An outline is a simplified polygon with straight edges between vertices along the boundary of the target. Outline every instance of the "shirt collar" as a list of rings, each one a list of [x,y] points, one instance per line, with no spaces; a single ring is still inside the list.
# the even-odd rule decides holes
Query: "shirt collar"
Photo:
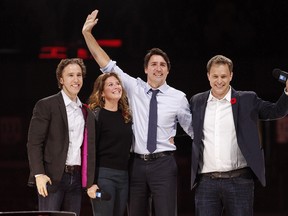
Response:
[[[231,101],[231,86],[229,86],[229,90],[225,96],[221,99],[220,100],[216,98],[213,96],[211,90],[210,91],[209,96],[207,102],[217,100],[221,101],[221,100],[225,100],[229,102]]]
[[[164,84],[157,88],[158,90],[159,88],[160,92],[164,93],[164,92],[168,90],[169,87],[166,82]],[[146,82],[145,91],[147,94],[148,94],[151,88],[152,90],[152,87],[147,83]]]
[[[63,97],[65,106],[67,107],[69,104],[74,103],[76,103],[72,101],[66,94],[62,89],[61,92],[61,93]],[[82,107],[82,104],[79,98],[77,96],[76,101],[77,106]]]

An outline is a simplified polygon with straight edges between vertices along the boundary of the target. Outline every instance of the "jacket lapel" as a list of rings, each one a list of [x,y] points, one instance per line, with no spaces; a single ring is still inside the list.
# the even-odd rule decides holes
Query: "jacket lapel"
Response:
[[[65,125],[67,129],[68,127],[68,119],[65,105],[63,97],[60,91],[57,95],[58,95],[58,100],[59,104],[58,102],[59,109]]]
[[[234,122],[236,132],[237,131],[238,115],[239,104],[240,100],[239,93],[232,88],[231,99],[231,103],[233,115]]]

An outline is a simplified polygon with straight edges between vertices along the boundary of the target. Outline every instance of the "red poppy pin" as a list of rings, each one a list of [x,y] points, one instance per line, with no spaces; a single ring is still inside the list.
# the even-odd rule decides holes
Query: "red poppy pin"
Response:
[[[236,98],[231,98],[231,101],[230,102],[232,105],[236,103],[237,102]]]

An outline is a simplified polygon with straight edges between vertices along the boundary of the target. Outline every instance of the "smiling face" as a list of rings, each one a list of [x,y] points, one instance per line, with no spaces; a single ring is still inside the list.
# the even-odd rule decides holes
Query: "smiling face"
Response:
[[[167,76],[169,72],[167,63],[161,55],[152,55],[145,69],[145,73],[147,74],[147,81],[150,86],[154,88],[157,88],[165,83]]]
[[[82,71],[81,67],[77,64],[68,64],[63,70],[62,75],[59,80],[60,84],[61,82],[62,88],[63,90],[66,94],[72,101],[76,101],[77,95],[81,89],[83,84],[83,80]]]
[[[116,77],[112,76],[109,76],[105,81],[104,87],[103,89],[102,96],[105,100],[105,105],[108,103],[115,103],[117,104],[120,99],[122,95],[122,87],[119,81]]]
[[[211,88],[212,95],[218,99],[222,99],[227,93],[229,90],[230,85],[230,81],[231,81],[233,76],[233,72],[230,72],[229,68],[227,64],[212,64],[211,68],[210,69],[207,74],[210,85],[212,89]]]

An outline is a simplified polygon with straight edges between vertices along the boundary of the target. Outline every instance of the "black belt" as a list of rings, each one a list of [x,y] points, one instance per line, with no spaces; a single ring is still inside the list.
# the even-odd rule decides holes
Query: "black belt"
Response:
[[[73,166],[69,165],[65,165],[64,173],[65,171],[65,173],[69,173],[72,174],[76,172],[80,172],[81,170],[81,166],[79,165],[71,165]]]
[[[137,158],[143,159],[145,161],[149,161],[153,160],[166,156],[173,155],[174,153],[174,151],[163,151],[165,152],[160,152],[149,154],[140,154],[134,153],[134,156]]]
[[[253,176],[252,172],[250,168],[246,167],[247,168],[243,168],[235,170],[224,172],[217,172],[203,173],[198,176],[202,177],[203,176],[208,177],[212,179],[227,178],[243,177],[246,178],[252,178]]]

